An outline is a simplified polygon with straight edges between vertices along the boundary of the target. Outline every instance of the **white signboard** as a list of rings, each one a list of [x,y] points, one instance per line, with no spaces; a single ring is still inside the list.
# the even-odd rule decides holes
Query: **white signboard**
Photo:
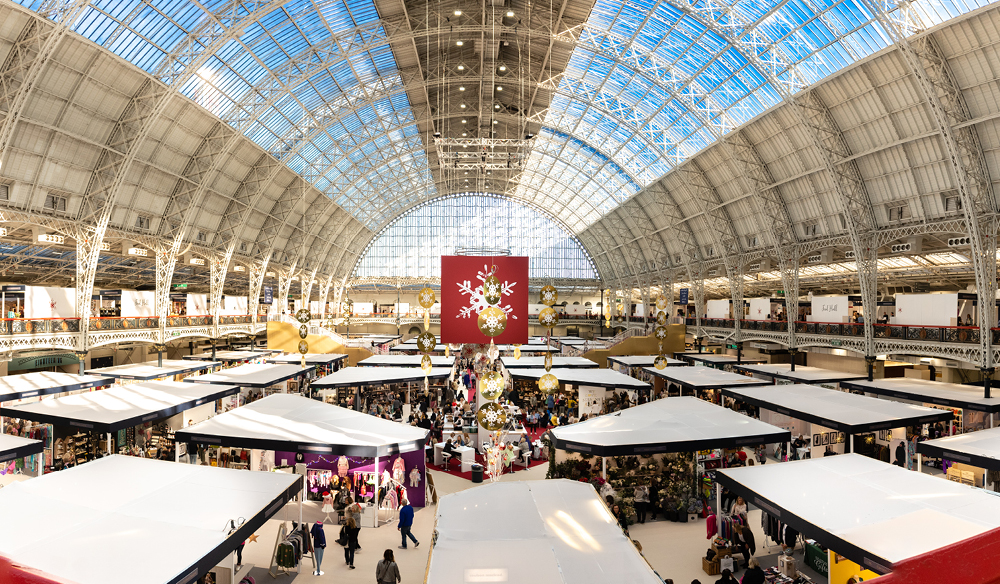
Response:
[[[75,289],[50,287],[25,286],[25,299],[24,306],[25,318],[71,318],[76,316],[76,296]]]
[[[850,315],[849,310],[849,301],[847,296],[813,296],[811,303],[811,321],[816,322],[839,323],[846,322]]]
[[[147,291],[122,290],[121,303],[121,316],[126,317],[146,317],[155,316],[155,291]]]
[[[718,299],[714,300],[708,300],[706,304],[706,317],[712,319],[727,319],[731,318],[730,313],[730,301],[727,299]]]
[[[248,314],[247,307],[247,296],[225,296],[223,299],[223,305],[220,314],[223,315],[235,316]]]
[[[208,294],[196,294],[190,293],[187,295],[186,308],[187,316],[206,316],[210,314],[208,306]]]
[[[353,311],[355,315],[369,315],[373,314],[374,307],[373,303],[358,302],[354,302],[353,307]]]
[[[953,326],[957,324],[958,306],[958,293],[948,294],[896,294],[896,302],[894,324],[922,326]]]
[[[771,302],[770,298],[752,298],[748,300],[750,305],[748,313],[745,318],[748,320],[767,320],[768,316],[771,312]]]

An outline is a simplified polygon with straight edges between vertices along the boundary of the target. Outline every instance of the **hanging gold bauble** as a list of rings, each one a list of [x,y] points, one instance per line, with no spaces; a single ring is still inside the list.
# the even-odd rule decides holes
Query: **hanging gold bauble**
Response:
[[[445,347],[445,357],[450,357],[450,348],[447,344]]]
[[[301,339],[306,339],[308,335],[308,329],[306,325],[302,324],[299,328],[298,332]]]
[[[309,349],[309,345],[305,340],[301,340],[298,344],[298,352],[303,355],[307,354]]]
[[[667,367],[667,362],[666,358],[662,355],[658,355],[654,360],[654,367],[658,370],[662,370]]]
[[[419,352],[426,354],[432,352],[436,348],[437,340],[434,334],[428,331],[426,331],[418,335],[416,344]]]
[[[309,310],[304,308],[300,308],[295,314],[296,320],[302,324],[306,324],[310,322],[311,318],[311,314]]]
[[[654,335],[657,339],[661,340],[665,340],[668,336],[667,329],[659,325],[654,331]]]
[[[656,321],[659,326],[663,326],[667,325],[667,317],[665,312],[661,310],[657,312]]]
[[[432,358],[428,355],[423,355],[421,361],[420,365],[423,372],[428,373],[432,366]]]
[[[501,396],[505,386],[505,380],[502,374],[496,371],[492,371],[485,374],[481,379],[481,390],[484,399],[492,401]]]
[[[520,344],[516,344],[515,346],[514,344],[514,352],[513,352],[515,360],[519,360],[521,356],[521,348],[520,350],[521,345]]]
[[[487,351],[487,355],[491,361],[495,361],[499,356],[499,348],[493,343],[491,338],[490,346]]]
[[[486,302],[491,305],[495,305],[502,299],[502,285],[495,275],[490,275],[485,280],[483,286],[483,296]]]
[[[559,382],[556,376],[550,373],[547,373],[540,377],[537,383],[540,390],[544,392],[551,392],[557,390],[559,385]]]
[[[544,368],[546,372],[551,371],[553,363],[553,358],[551,353],[547,353],[544,358]]]
[[[418,300],[420,306],[426,309],[430,309],[436,302],[436,296],[434,290],[429,287],[423,287],[419,293]]]
[[[496,337],[503,333],[506,327],[507,321],[507,314],[502,310],[494,306],[489,306],[479,313],[478,320],[478,327],[483,334],[490,337]]]
[[[661,295],[656,298],[656,308],[661,311],[667,310],[667,299]]]
[[[559,321],[559,314],[551,307],[546,307],[539,312],[539,324],[545,328],[550,329],[557,325]]]
[[[425,330],[430,328],[430,312],[431,311],[427,310],[424,313],[424,326]]]
[[[506,412],[502,406],[494,402],[490,402],[483,405],[477,413],[477,420],[480,426],[489,431],[495,431],[500,430],[504,426],[507,416]]]
[[[551,306],[555,304],[558,300],[558,292],[556,288],[550,285],[546,285],[540,289],[540,303],[544,305]]]

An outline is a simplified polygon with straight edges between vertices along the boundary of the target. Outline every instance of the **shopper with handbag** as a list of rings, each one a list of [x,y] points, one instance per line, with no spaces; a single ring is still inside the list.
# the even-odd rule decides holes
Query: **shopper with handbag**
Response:
[[[398,567],[394,560],[394,556],[391,549],[385,549],[383,560],[379,561],[376,567],[376,580],[377,584],[396,584],[401,581]]]
[[[360,532],[361,524],[362,508],[360,504],[350,497],[347,498],[347,506],[345,509],[345,518],[350,517],[354,519],[355,526]],[[357,544],[356,549],[360,551],[361,546]]]
[[[341,530],[338,542],[344,546],[345,562],[351,569],[355,569],[354,562],[354,558],[355,552],[358,547],[358,535],[360,531],[353,517],[348,517],[344,525]]]

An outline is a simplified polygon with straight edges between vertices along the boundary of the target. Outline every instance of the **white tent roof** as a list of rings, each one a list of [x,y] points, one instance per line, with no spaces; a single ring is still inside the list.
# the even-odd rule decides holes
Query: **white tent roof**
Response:
[[[716,472],[719,481],[731,490],[834,551],[878,573],[888,573],[893,563],[925,553],[1000,527],[1000,499],[984,490],[911,471],[857,454],[848,454],[784,463],[725,469]]]
[[[674,353],[674,357],[699,362],[713,364],[737,364],[737,357],[733,355],[728,355],[712,353],[702,353],[685,352],[681,353]],[[744,357],[739,361],[746,364],[753,364],[764,363],[763,359],[749,359]]]
[[[169,381],[150,381],[121,386],[113,386],[105,390],[51,398],[16,406],[0,408],[1,415],[58,425],[70,425],[76,428],[107,433],[134,426],[147,421],[162,419],[237,392],[239,387],[232,385],[196,384]]]
[[[164,360],[162,366],[158,366],[156,361],[126,364],[110,367],[87,370],[86,373],[119,379],[150,380],[198,371],[222,365],[222,362],[182,360]]]
[[[506,369],[537,368],[544,367],[545,356],[523,356],[519,359],[516,359],[512,356],[504,356],[500,358],[503,365]],[[599,368],[598,364],[586,358],[569,356],[552,356],[552,366],[559,368]]]
[[[375,355],[359,361],[357,366],[402,367],[420,367],[421,361],[423,355]],[[455,360],[455,356],[443,357],[445,356],[431,356],[432,367],[453,367]]]
[[[550,373],[556,376],[561,383],[567,383],[575,385],[630,389],[649,388],[650,384],[613,370],[607,369],[579,369],[557,368],[553,367]],[[515,379],[532,379],[536,380],[547,373],[543,368],[534,369],[530,368],[524,369],[515,368],[509,370],[510,376]]]
[[[653,375],[682,386],[689,389],[707,389],[739,386],[772,385],[767,381],[752,378],[745,375],[724,371],[709,367],[669,367],[659,370],[654,367],[648,367],[644,369]]]
[[[307,398],[288,394],[274,394],[177,432],[176,440],[206,444],[282,451],[372,457],[413,451],[423,448],[426,440],[427,430],[394,422]]]
[[[593,487],[587,484],[565,480],[541,480],[537,481],[497,482],[441,497],[437,510],[437,539],[431,550],[426,580],[426,584],[451,584],[463,582],[483,582],[601,584],[659,584],[663,583],[623,533]]]
[[[626,356],[611,356],[607,357],[608,361],[620,364],[629,367],[653,367],[657,355],[630,355]],[[687,366],[686,362],[679,360],[665,357],[668,366]]]
[[[283,364],[246,364],[213,373],[199,376],[186,378],[184,382],[201,383],[233,384],[242,387],[249,387],[260,388],[272,386],[292,378],[299,377],[315,370],[315,365],[308,365],[303,369],[299,365]]]
[[[991,470],[1000,470],[1000,427],[983,430],[921,442],[917,442],[917,451],[922,454],[968,464],[974,466]]]
[[[163,584],[180,581],[192,582],[231,552],[299,491],[299,474],[251,472],[183,464],[124,456],[111,456],[0,489],[0,515],[9,528],[0,530],[0,556],[78,584]],[[225,528],[229,521],[240,517],[247,519],[243,527],[227,538]]]
[[[269,356],[281,352],[281,351],[270,349],[261,349],[253,351],[216,351],[214,360],[218,361],[228,362],[250,360]],[[210,351],[204,353],[182,357],[186,360],[213,360],[212,353]]]
[[[870,381],[862,380],[843,382],[842,387],[890,397],[988,412],[1000,412],[1000,397],[984,398],[984,387],[937,382],[910,378],[889,378]]]
[[[4,434],[0,434],[0,463],[5,463],[11,460],[40,453],[44,450],[44,445],[42,441]]]
[[[425,374],[420,368],[408,367],[347,367],[312,382],[311,387],[318,389],[336,387],[369,386],[395,383],[423,381]],[[447,378],[453,370],[448,367],[432,367],[426,377],[433,379]]]
[[[807,366],[796,365],[795,371],[791,371],[791,365],[787,363],[775,364],[732,365],[735,370],[751,373],[757,373],[777,378],[805,383],[832,383],[850,380],[859,380],[868,378],[866,374],[855,374]]]
[[[414,343],[401,343],[388,348],[392,353],[407,352],[418,352],[418,346]],[[445,352],[447,345],[439,343],[434,346],[433,352]]]
[[[114,383],[114,379],[89,375],[81,375],[58,372],[34,372],[25,374],[0,377],[0,403],[25,398],[107,386]]]
[[[599,416],[580,423],[555,428],[551,430],[556,448],[599,456],[640,455],[669,452],[688,452],[707,449],[736,447],[790,441],[790,432],[694,397],[688,396],[665,398],[610,414]]]
[[[327,365],[347,358],[348,354],[332,353],[324,353],[320,354],[305,354],[306,364],[317,365]],[[290,354],[266,359],[266,363],[279,363],[296,364],[301,362],[301,354]]]
[[[874,398],[842,391],[801,384],[786,385],[770,385],[758,387],[735,387],[722,390],[723,395],[796,418],[836,430],[852,434],[950,420],[953,414],[950,410],[933,409],[915,405]]]

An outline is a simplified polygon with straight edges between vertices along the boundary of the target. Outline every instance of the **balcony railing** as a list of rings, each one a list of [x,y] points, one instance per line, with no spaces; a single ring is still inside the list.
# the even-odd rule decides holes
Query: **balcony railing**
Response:
[[[981,341],[978,327],[970,326],[937,326],[884,324],[874,323],[873,328],[874,337],[880,339],[892,339],[918,341],[977,344]],[[864,323],[836,323],[795,321],[795,333],[836,336],[857,337],[864,337]],[[787,322],[774,320],[741,320],[741,329],[745,331],[758,331],[787,332]],[[734,319],[701,319],[702,326],[716,328],[734,328]],[[994,328],[992,334],[994,343],[1000,343],[1000,328]],[[689,326],[695,326],[695,319],[685,320]]]
[[[3,319],[0,329],[0,334],[5,335],[30,334],[58,333],[65,332],[79,332],[79,318],[35,318],[31,319]]]
[[[159,321],[158,317],[119,317],[95,317],[89,319],[89,326],[91,331],[131,330],[140,329],[155,329],[159,327]]]

